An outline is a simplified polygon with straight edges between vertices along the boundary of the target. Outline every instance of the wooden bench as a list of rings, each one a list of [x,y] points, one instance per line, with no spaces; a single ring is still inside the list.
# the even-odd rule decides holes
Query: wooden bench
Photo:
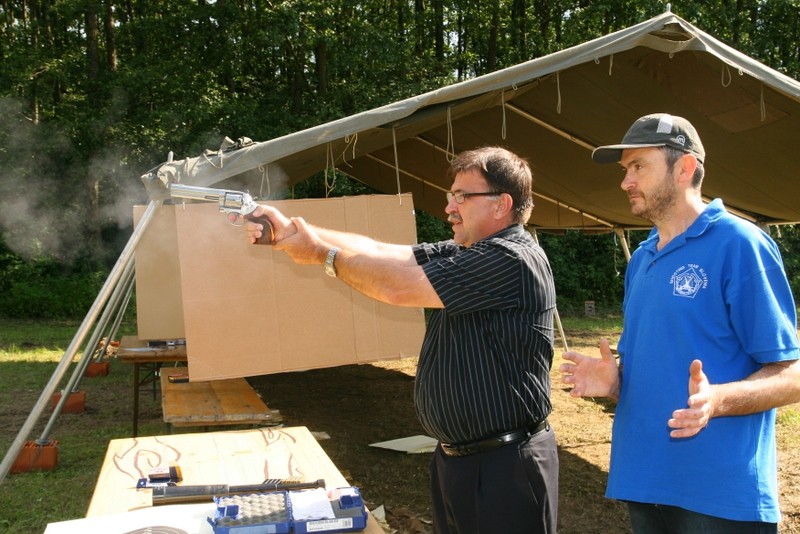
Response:
[[[244,378],[239,378],[197,382],[171,382],[168,378],[172,375],[187,373],[187,368],[162,368],[161,375],[162,406],[164,422],[171,426],[184,426],[253,425],[277,424],[282,422],[282,417],[278,410],[270,410],[258,394]]]

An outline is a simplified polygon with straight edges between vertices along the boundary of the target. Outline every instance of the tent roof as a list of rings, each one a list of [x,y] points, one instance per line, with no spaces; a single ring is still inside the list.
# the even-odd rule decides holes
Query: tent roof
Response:
[[[416,207],[442,217],[449,183],[443,181],[451,153],[491,144],[503,145],[530,160],[534,173],[535,208],[529,223],[540,230],[575,228],[594,231],[650,227],[649,223],[630,214],[628,201],[618,188],[622,175],[618,166],[592,164],[590,150],[599,145],[617,143],[634,119],[651,112],[667,112],[688,118],[699,131],[708,155],[703,192],[707,198],[721,197],[732,210],[760,224],[800,223],[800,153],[797,136],[800,131],[800,83],[729,47],[669,11],[637,25],[534,60],[381,107],[264,142],[164,164],[158,170],[159,179],[200,186],[245,189],[260,197],[332,167],[384,193],[413,192]]]

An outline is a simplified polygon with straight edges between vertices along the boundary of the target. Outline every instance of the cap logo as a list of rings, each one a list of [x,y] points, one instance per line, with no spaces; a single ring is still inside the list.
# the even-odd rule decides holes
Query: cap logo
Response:
[[[685,146],[685,144],[686,140],[684,135],[678,135],[676,138],[676,142],[680,144],[681,146]]]
[[[658,123],[656,133],[663,133],[667,134],[671,133],[673,125],[673,119],[671,115],[663,115],[660,119]]]

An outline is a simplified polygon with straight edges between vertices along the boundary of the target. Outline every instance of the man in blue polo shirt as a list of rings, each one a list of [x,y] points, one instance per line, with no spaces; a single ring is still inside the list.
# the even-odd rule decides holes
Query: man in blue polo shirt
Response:
[[[547,534],[556,532],[558,497],[558,460],[555,436],[546,419],[551,410],[549,376],[553,352],[553,317],[556,301],[551,269],[544,253],[524,227],[533,209],[531,169],[526,161],[502,147],[485,147],[460,153],[450,164],[447,179],[452,183],[445,208],[454,236],[452,240],[412,246],[377,242],[367,237],[311,226],[300,218],[288,219],[272,207],[261,207],[254,215],[265,214],[274,228],[274,248],[285,251],[296,263],[323,264],[326,272],[372,298],[395,305],[430,308],[431,312],[419,360],[415,384],[415,407],[422,427],[440,442],[431,461],[431,480],[433,523],[436,534]],[[246,226],[251,243],[262,236],[263,225],[249,222]]]
[[[795,306],[778,249],[772,239],[755,225],[728,213],[720,199],[705,204],[700,193],[704,174],[705,151],[696,130],[687,120],[666,113],[642,116],[631,126],[620,144],[600,147],[592,153],[595,163],[619,162],[625,175],[620,186],[628,196],[632,212],[656,225],[633,255],[626,271],[623,332],[618,344],[619,366],[604,339],[600,344],[601,359],[567,351],[560,369],[574,396],[617,398],[607,496],[627,502],[634,533],[776,533],[779,520],[775,433],[776,407],[800,401],[800,370]]]

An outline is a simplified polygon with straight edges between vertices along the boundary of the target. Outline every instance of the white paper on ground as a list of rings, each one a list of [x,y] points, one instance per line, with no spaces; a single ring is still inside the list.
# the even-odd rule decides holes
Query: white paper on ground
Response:
[[[370,446],[389,449],[409,453],[424,453],[433,452],[438,442],[436,439],[423,435],[414,436],[370,444]]]

